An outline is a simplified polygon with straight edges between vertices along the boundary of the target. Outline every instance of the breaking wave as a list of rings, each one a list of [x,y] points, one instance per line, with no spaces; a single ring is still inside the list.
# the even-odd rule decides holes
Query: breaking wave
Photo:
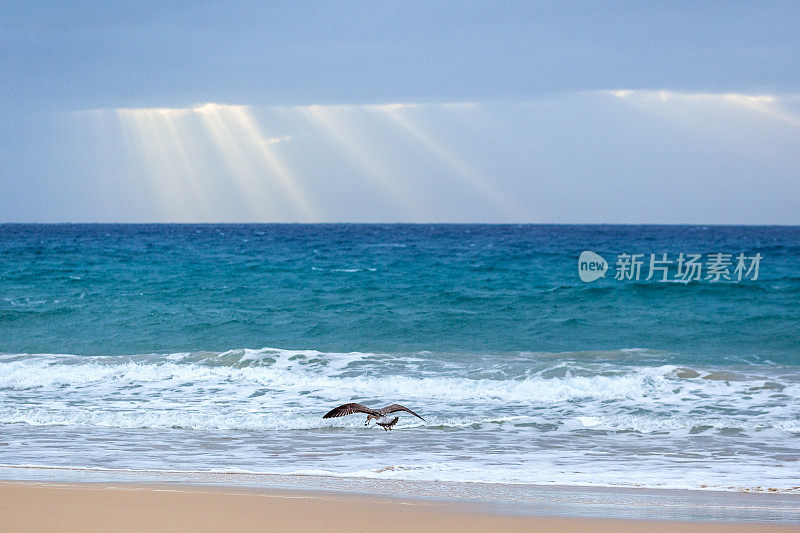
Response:
[[[177,428],[203,430],[307,430],[361,425],[352,419],[323,420],[319,417],[330,405],[350,400],[368,403],[406,401],[430,412],[426,424],[404,421],[397,427],[426,429],[478,427],[531,427],[651,433],[658,432],[728,430],[757,431],[770,429],[798,433],[800,383],[786,380],[778,368],[769,375],[755,375],[732,370],[690,369],[671,365],[626,366],[603,363],[551,361],[544,357],[525,366],[513,357],[487,374],[485,367],[453,364],[446,368],[425,366],[426,354],[403,356],[366,353],[328,353],[311,350],[267,349],[103,357],[42,354],[7,354],[0,357],[0,423],[22,423],[32,425],[74,425],[126,428]]]

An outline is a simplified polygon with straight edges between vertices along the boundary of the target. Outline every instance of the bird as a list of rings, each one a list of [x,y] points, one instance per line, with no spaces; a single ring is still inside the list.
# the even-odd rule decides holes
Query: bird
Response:
[[[394,425],[399,421],[399,416],[389,417],[388,415],[395,412],[402,411],[409,413],[425,421],[422,417],[404,406],[397,404],[392,404],[377,410],[365,406],[357,403],[347,403],[334,408],[323,416],[325,419],[345,416],[355,413],[364,413],[368,415],[364,426],[368,426],[371,420],[375,419],[377,424],[382,427],[385,431],[390,431]]]

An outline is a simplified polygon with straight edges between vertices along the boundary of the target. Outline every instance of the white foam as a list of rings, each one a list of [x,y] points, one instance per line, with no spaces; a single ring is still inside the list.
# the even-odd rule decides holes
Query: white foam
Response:
[[[585,427],[591,428],[596,426],[602,423],[601,419],[597,417],[589,417],[583,416],[581,417],[576,417],[576,421],[577,420]]]
[[[395,374],[388,376],[374,371],[382,364],[398,362],[394,358],[367,353],[326,353],[313,350],[256,350],[234,350],[222,353],[154,355],[128,358],[98,358],[56,355],[0,356],[0,399],[11,391],[26,394],[0,409],[0,423],[97,425],[103,427],[178,427],[196,429],[308,429],[328,426],[316,420],[323,405],[347,400],[410,401],[424,405],[437,405],[437,411],[460,413],[481,409],[479,416],[440,416],[437,425],[458,427],[480,424],[509,410],[515,416],[541,414],[542,408],[559,417],[548,422],[560,424],[569,415],[586,428],[646,432],[704,427],[756,430],[774,427],[789,432],[799,431],[795,421],[800,410],[800,384],[783,384],[781,394],[795,401],[774,401],[774,388],[753,389],[754,382],[675,378],[675,366],[630,367],[612,372],[601,369],[589,375],[576,375],[571,371],[556,379],[537,375],[507,379],[469,378],[455,375]],[[740,415],[706,413],[699,415],[692,411],[714,408],[722,410],[733,408],[751,412]],[[68,408],[63,401],[71,400],[92,408],[89,413]],[[295,404],[294,413],[285,414],[282,407],[288,402]],[[628,413],[635,408],[650,414]],[[493,417],[486,414],[493,409],[498,413]],[[363,369],[353,376],[353,368]]]
[[[88,357],[52,354],[8,354],[0,356],[0,420],[10,444],[2,448],[3,455],[27,463],[55,453],[51,439],[65,438],[54,457],[81,463],[87,451],[104,449],[96,442],[108,440],[110,447],[146,445],[137,441],[140,427],[160,430],[146,433],[160,444],[147,454],[133,454],[125,460],[147,462],[147,467],[160,468],[179,460],[199,467],[284,473],[326,471],[326,475],[514,483],[719,487],[797,486],[782,458],[796,456],[800,414],[800,385],[791,370],[759,367],[759,374],[699,368],[688,371],[672,366],[627,366],[589,361],[576,362],[545,358],[499,360],[487,368],[473,362],[471,367],[454,359],[430,367],[431,353],[408,356],[356,352],[344,353],[266,348],[122,357]],[[331,406],[349,401],[378,405],[399,401],[420,412],[427,421],[405,416],[389,435],[374,426],[364,428],[364,417],[320,418]],[[209,463],[209,455],[201,448],[195,460],[173,446],[189,438],[201,442],[221,437],[237,441]],[[386,438],[394,447],[403,442],[403,462],[390,460],[392,453],[380,447]],[[272,460],[270,445],[283,438],[292,448]],[[357,442],[369,459],[351,459],[347,442]],[[110,454],[88,465],[117,463],[116,452]],[[90,448],[71,441],[83,435],[93,435]],[[686,459],[687,439],[703,438]],[[266,432],[255,439],[241,439],[236,432]],[[48,435],[40,449],[29,441],[39,435]],[[333,448],[314,448],[327,435]],[[250,441],[265,442],[266,450],[250,447]],[[451,460],[440,459],[454,450]]]

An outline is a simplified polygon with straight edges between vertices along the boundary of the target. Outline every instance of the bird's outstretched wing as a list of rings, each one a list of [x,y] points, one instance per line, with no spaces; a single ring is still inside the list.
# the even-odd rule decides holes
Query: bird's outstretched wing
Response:
[[[323,418],[329,418],[340,417],[360,412],[361,413],[370,414],[376,416],[380,416],[379,412],[357,403],[348,403],[339,406],[333,409],[324,415]]]
[[[402,411],[409,413],[425,421],[422,417],[409,409],[401,405],[397,404],[392,404],[385,407],[380,411],[384,414],[393,413],[393,412]]]

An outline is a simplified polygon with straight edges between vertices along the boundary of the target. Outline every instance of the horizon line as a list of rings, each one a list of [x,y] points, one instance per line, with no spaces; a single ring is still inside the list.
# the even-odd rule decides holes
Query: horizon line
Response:
[[[34,222],[0,221],[0,226],[13,225],[19,226],[30,225],[44,226],[71,225],[123,225],[132,226],[153,225],[196,226],[271,225],[294,226],[360,225],[451,226],[585,226],[650,226],[673,227],[699,226],[706,227],[796,227],[800,228],[800,223],[687,223],[677,222],[663,223],[641,222],[404,222],[400,221],[388,222],[335,222],[237,222],[233,221],[217,222],[115,222],[90,221]]]

